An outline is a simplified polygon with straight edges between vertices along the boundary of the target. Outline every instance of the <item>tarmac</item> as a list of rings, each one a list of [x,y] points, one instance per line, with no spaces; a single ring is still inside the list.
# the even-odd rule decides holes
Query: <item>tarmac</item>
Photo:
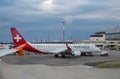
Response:
[[[54,56],[52,55],[29,55],[21,57],[15,56],[6,56],[2,57],[2,61],[0,63],[0,79],[120,79],[120,68],[105,68],[107,69],[101,68],[97,68],[93,66],[88,66],[83,64],[87,63],[98,62],[111,61],[116,60],[120,60],[120,52],[118,51],[112,51],[109,56],[104,57],[98,56],[100,55],[90,56],[84,56],[76,57],[58,58],[54,58]]]

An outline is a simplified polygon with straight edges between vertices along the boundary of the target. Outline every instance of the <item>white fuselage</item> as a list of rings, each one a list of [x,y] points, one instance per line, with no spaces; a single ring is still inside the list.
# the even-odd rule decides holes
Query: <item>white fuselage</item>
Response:
[[[63,51],[67,49],[66,45],[64,44],[53,44],[55,43],[51,44],[53,43],[47,43],[49,44],[42,43],[44,44],[31,44],[31,46],[40,51],[48,53],[60,53],[58,52]],[[68,45],[72,50],[73,51],[87,52],[96,52],[101,50],[93,44],[68,44]]]

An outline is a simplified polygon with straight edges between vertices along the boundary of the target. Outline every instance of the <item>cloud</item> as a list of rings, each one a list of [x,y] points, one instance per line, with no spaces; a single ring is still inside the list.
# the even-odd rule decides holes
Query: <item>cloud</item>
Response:
[[[120,20],[119,15],[120,17],[119,11],[120,13],[120,7],[119,9],[120,2],[119,0],[115,0],[115,1],[110,0],[102,1],[104,0],[99,1],[89,0],[75,0],[77,1],[71,0],[65,0],[67,1],[61,0],[19,0],[21,1],[14,0],[14,2],[10,5],[9,3],[9,6],[0,7],[0,11],[3,16],[5,15],[9,18],[11,18],[11,21],[22,22],[26,22],[35,21],[38,19],[36,18],[45,17],[54,17],[58,16],[62,18],[63,18],[69,22],[71,22],[76,19],[79,20],[81,19],[86,20],[84,19],[88,20],[92,19],[97,20],[95,19],[102,20],[109,20],[107,19],[116,20]],[[6,1],[6,0],[2,2],[4,3],[8,3],[10,1]]]
[[[0,22],[0,27],[8,25],[10,25],[10,23],[8,22]]]
[[[61,31],[62,29],[61,25],[62,27],[61,21],[63,18],[66,22],[66,30],[68,29],[73,32],[79,32],[79,30],[85,32],[86,30],[89,31],[97,30],[102,29],[106,26],[107,27],[108,27],[120,24],[119,23],[120,17],[120,0],[11,0],[13,1],[7,0],[1,0],[0,3],[0,26],[4,29],[6,28],[1,26],[10,26],[12,25],[19,28],[20,29],[22,29],[27,32],[29,30],[35,33],[37,31],[38,34],[44,34],[43,31],[46,32],[50,31],[51,32],[53,33],[54,32],[57,30]],[[74,34],[74,36],[76,35],[78,34]],[[25,27],[25,29],[22,28]],[[54,27],[55,26],[57,27]]]
[[[65,15],[64,18],[65,19],[69,22],[71,22],[76,19],[79,20],[83,20],[81,19],[86,20],[111,20],[115,21],[113,20],[117,21],[120,20],[120,16],[119,18],[120,14],[120,10],[119,5],[120,7],[120,1],[118,0],[113,1],[111,0],[107,1],[109,0],[105,1],[99,1],[89,0],[92,1],[88,3],[87,7],[85,6],[84,6],[81,8],[79,8],[83,10],[82,11],[77,13]]]
[[[55,4],[53,4],[53,0],[47,0],[43,1],[41,5],[42,9],[49,10],[51,10],[55,8]]]
[[[65,0],[67,1],[62,0],[58,1],[59,0],[33,0],[35,1],[31,0],[21,0],[19,1],[18,1],[14,3],[16,5],[14,6],[18,6],[15,8],[19,8],[17,9],[22,8],[24,9],[22,10],[26,10],[26,8],[28,12],[28,10],[32,11],[35,11],[37,14],[37,12],[41,13],[39,12],[44,13],[47,14],[45,13],[59,14],[63,14],[63,13],[71,11],[71,9],[73,9],[78,6],[84,4],[85,4],[85,0],[78,0],[74,1],[70,0]]]

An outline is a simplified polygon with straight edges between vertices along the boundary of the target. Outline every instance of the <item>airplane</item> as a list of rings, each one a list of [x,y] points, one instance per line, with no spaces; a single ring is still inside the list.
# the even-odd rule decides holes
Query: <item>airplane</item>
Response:
[[[8,49],[9,48],[0,49],[0,57],[10,54],[11,54],[16,52],[18,56],[21,56],[19,57],[23,56],[23,51],[22,51],[24,46],[26,45],[24,44],[21,45],[14,48]],[[0,60],[1,62],[1,58]]]
[[[12,36],[12,41],[13,39],[14,44],[19,46],[20,45],[25,44],[24,48],[23,49],[23,50],[27,50],[28,51],[37,53],[42,54],[46,54],[47,52],[47,54],[51,53],[54,54],[55,57],[59,57],[59,55],[63,58],[65,58],[67,56],[81,56],[79,55],[83,56],[90,55],[94,55],[91,53],[95,52],[99,52],[101,51],[96,45],[92,44],[71,44],[63,43],[59,44],[49,43],[35,44],[29,42],[25,40],[22,36],[17,30],[17,29],[13,27],[11,28],[10,28]]]

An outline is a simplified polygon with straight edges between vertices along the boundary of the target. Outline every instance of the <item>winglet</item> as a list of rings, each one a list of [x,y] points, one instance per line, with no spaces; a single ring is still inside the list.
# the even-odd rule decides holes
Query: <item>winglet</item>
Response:
[[[26,44],[23,44],[19,46],[15,48],[13,48],[17,51],[17,55],[22,56],[23,56],[23,48],[24,48]]]
[[[66,42],[66,46],[68,50],[72,50],[68,45]]]

